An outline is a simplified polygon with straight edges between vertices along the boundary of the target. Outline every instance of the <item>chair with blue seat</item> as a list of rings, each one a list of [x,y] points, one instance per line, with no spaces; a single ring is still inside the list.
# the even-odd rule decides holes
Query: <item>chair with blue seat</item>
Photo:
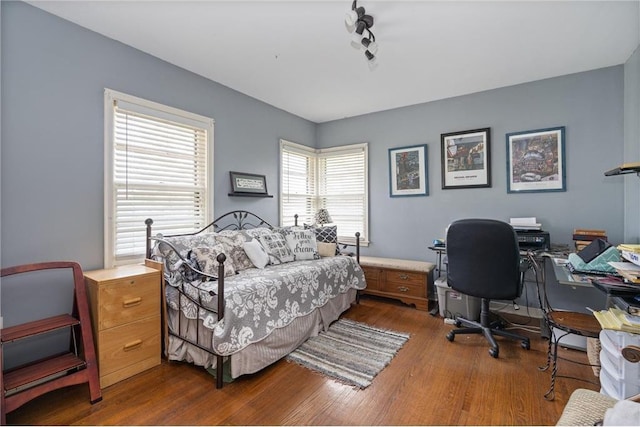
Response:
[[[482,334],[490,344],[489,354],[496,359],[499,354],[499,347],[494,335],[514,340],[520,341],[522,347],[528,350],[530,346],[529,338],[503,329],[501,322],[490,322],[490,300],[514,300],[520,296],[523,286],[523,275],[521,269],[520,254],[517,236],[511,225],[501,221],[486,219],[463,219],[452,222],[446,232],[446,243],[448,263],[447,282],[452,289],[466,295],[481,299],[480,322],[460,317],[455,318],[456,325],[460,328],[451,330],[446,337],[449,341],[454,341],[455,336],[461,334]]]

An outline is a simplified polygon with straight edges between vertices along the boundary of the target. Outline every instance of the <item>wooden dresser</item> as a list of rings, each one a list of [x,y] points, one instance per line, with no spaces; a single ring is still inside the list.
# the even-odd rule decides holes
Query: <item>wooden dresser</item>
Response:
[[[429,262],[360,256],[360,264],[364,271],[367,284],[367,288],[360,292],[367,294],[397,299],[407,304],[413,305],[419,310],[428,310],[428,304],[429,298],[428,289],[432,288],[432,275],[435,265]]]
[[[160,301],[161,283],[161,271],[142,265],[130,265],[115,268],[91,271],[84,274],[89,296],[91,315],[99,367],[100,387],[106,387],[159,364],[161,355],[161,305]]]

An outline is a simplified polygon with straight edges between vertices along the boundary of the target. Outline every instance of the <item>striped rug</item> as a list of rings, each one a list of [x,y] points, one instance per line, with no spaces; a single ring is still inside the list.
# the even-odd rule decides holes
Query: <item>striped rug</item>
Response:
[[[287,356],[287,360],[301,365],[335,379],[343,383],[363,389],[369,386],[377,374],[389,364],[391,360],[409,338],[409,334],[381,329],[347,319],[339,319],[330,326],[329,330],[309,339],[299,347]]]

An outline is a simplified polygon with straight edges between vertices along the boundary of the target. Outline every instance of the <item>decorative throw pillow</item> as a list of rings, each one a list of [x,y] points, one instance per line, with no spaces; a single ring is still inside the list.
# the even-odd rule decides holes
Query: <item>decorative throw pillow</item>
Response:
[[[225,255],[232,260],[234,267],[237,272],[254,267],[254,265],[246,253],[243,247],[244,243],[251,238],[240,232],[241,231],[229,230],[225,231],[219,232],[216,238],[218,242],[223,244],[225,251]]]
[[[292,227],[285,227],[280,229],[280,233],[284,236],[287,244],[293,253],[296,261],[299,260],[308,260],[319,259],[317,244],[315,234],[312,230],[308,230]]]
[[[335,243],[336,247],[335,254],[338,255],[340,251],[337,245],[337,225],[329,226],[324,226],[318,227],[311,225],[305,225],[305,228],[309,229],[313,229],[315,233],[317,242],[328,243]]]
[[[224,246],[220,243],[210,247],[200,247],[192,249],[192,253],[195,257],[200,267],[201,271],[210,275],[216,278],[218,277],[218,269],[219,263],[216,258],[221,253],[225,252]],[[224,277],[235,275],[235,269],[231,259],[228,256],[224,263]]]
[[[254,266],[260,269],[264,268],[267,264],[269,260],[269,256],[264,249],[258,240],[254,239],[244,243],[243,248],[249,258]]]
[[[190,250],[187,255],[184,261],[180,260],[176,265],[176,267],[179,271],[185,281],[192,282],[203,278],[200,274],[192,269],[200,270],[200,267],[194,254],[192,250]]]
[[[284,237],[281,233],[275,232],[270,232],[272,233],[261,235],[258,239],[262,245],[265,251],[269,256],[269,264],[276,265],[283,263],[294,261],[294,255],[288,246]]]
[[[321,257],[332,257],[336,255],[336,250],[337,246],[336,243],[331,243],[317,242],[318,252]]]
[[[244,235],[249,237],[249,239],[246,239],[247,241],[252,239],[253,238],[257,238],[263,235],[269,234],[273,232],[274,231],[270,228],[264,227],[259,227],[251,229],[246,229],[241,231]]]

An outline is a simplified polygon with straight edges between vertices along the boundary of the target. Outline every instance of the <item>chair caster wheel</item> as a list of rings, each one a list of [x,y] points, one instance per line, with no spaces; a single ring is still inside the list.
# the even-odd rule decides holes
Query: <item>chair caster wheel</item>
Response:
[[[499,352],[500,351],[496,348],[493,348],[489,349],[489,354],[494,358],[498,358]]]
[[[446,335],[446,339],[451,342],[453,342],[455,337],[455,335],[451,332],[450,332]]]
[[[521,344],[521,346],[523,349],[530,350],[530,342],[528,341],[522,341]]]

